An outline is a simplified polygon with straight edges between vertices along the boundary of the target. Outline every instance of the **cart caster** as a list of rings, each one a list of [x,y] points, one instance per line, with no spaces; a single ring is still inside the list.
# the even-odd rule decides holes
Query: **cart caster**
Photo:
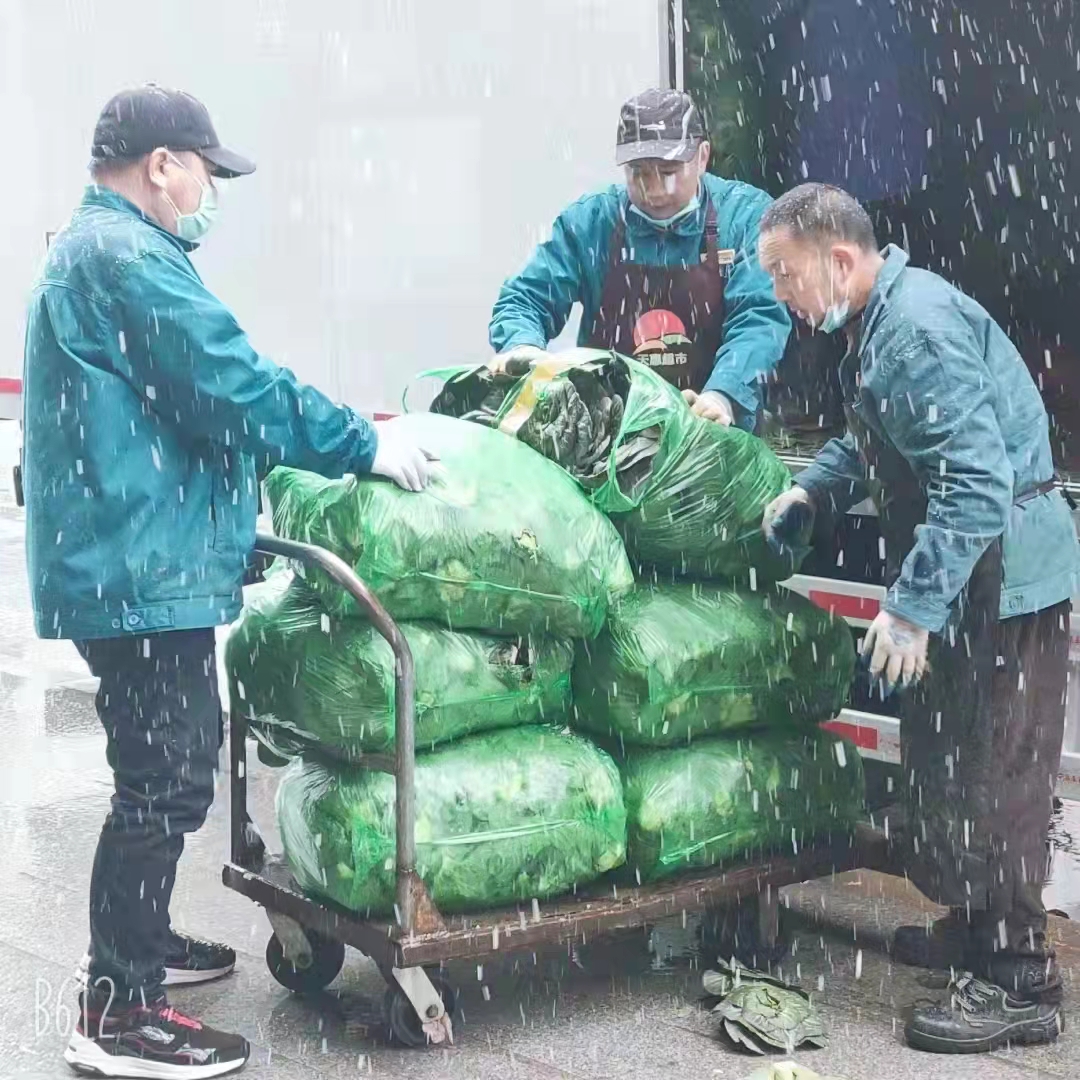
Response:
[[[710,959],[714,957],[727,961],[734,959],[749,969],[766,971],[786,958],[791,945],[784,931],[783,907],[776,903],[776,891],[772,890],[771,895],[747,898],[732,906],[712,909],[705,913],[702,928],[702,949]]]
[[[310,958],[299,958],[295,961],[288,959],[281,941],[275,932],[266,946],[266,961],[270,972],[278,983],[290,991],[299,994],[316,994],[332,982],[340,972],[345,959],[345,945],[335,939],[325,937],[307,929],[305,933],[310,947]]]
[[[405,1047],[414,1049],[426,1047],[430,1041],[423,1028],[422,1021],[413,1005],[397,982],[388,987],[384,1000],[385,1015],[389,1034],[392,1040]],[[441,971],[435,969],[426,972],[432,986],[441,998],[451,1025],[456,1026],[459,1019],[457,991]]]

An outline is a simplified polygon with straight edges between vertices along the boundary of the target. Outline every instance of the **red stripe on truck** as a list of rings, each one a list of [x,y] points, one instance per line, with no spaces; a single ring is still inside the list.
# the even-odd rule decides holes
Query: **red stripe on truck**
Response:
[[[832,721],[821,724],[821,727],[829,732],[847,739],[861,749],[876,751],[879,746],[879,734],[876,729],[839,721]]]
[[[818,590],[809,590],[808,597],[811,602],[834,615],[847,619],[856,619],[872,621],[879,612],[881,603],[876,598],[827,592]]]
[[[14,378],[0,378],[0,394],[5,394],[20,395],[22,392],[22,380]]]

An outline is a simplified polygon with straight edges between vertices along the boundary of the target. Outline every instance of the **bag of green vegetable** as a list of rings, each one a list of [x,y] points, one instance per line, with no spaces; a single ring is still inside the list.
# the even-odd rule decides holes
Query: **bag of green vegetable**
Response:
[[[864,795],[863,765],[855,748],[819,731],[798,736],[776,733],[699,741],[689,748],[630,752],[622,770],[628,823],[628,870],[636,872],[642,881],[653,881],[688,870],[707,868],[729,862],[749,862],[760,852],[785,849],[796,854],[813,841],[832,836],[848,836],[862,814]]]
[[[584,739],[548,727],[527,727],[474,736],[416,759],[417,869],[437,906],[445,912],[547,898],[567,892],[624,863],[626,823],[619,772],[610,757]],[[394,779],[386,774],[299,760],[287,769],[277,794],[277,814],[285,853],[296,880],[304,890],[365,915],[386,915],[393,909],[395,881]]]
[[[763,442],[737,427],[726,427],[694,416],[678,390],[649,367],[610,351],[583,348],[568,351],[540,365],[511,364],[504,374],[481,368],[449,368],[426,373],[448,379],[431,407],[434,412],[461,417],[515,436],[562,466],[585,487],[597,507],[612,517],[623,537],[632,562],[691,577],[732,578],[750,586],[783,579],[795,570],[806,549],[782,558],[770,550],[761,533],[761,517],[767,504],[791,485],[789,470]]]
[[[277,535],[326,547],[351,565],[397,620],[434,619],[456,629],[479,629],[507,635],[544,634],[560,638],[594,636],[604,622],[610,597],[632,586],[632,573],[617,532],[564,472],[526,446],[480,427],[442,416],[422,414],[396,419],[408,436],[441,458],[429,488],[419,493],[405,492],[387,481],[369,477],[330,481],[308,473],[276,468],[265,481]],[[315,571],[309,577],[330,613],[355,616],[357,605],[342,588]]]
[[[780,585],[758,592],[737,591],[703,583],[641,585],[614,604],[607,623],[597,640],[579,645],[574,670],[574,726],[629,745],[662,746],[684,745],[697,738],[757,726],[777,727],[808,726],[833,717],[845,703],[854,675],[856,655],[848,625]]]
[[[229,635],[225,648],[231,703],[246,716],[254,732],[277,751],[307,749],[347,760],[393,748],[395,732],[394,658],[389,645],[365,619],[345,620],[325,614],[316,594],[301,580],[284,577],[262,586],[257,595],[248,597],[241,619]],[[548,638],[516,639],[449,630],[432,623],[401,623],[415,662],[416,744],[421,750],[482,730],[564,720],[569,701],[572,648],[569,643]]]

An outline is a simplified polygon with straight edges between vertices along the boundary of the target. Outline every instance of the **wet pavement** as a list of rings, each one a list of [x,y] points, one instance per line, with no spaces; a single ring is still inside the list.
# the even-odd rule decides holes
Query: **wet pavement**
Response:
[[[343,974],[320,1000],[293,998],[271,978],[262,956],[270,931],[262,911],[220,884],[220,869],[227,852],[227,775],[219,777],[219,796],[205,828],[188,842],[172,904],[175,925],[234,944],[240,956],[236,975],[213,985],[173,991],[173,1003],[215,1025],[244,1032],[255,1048],[248,1076],[274,1078],[398,1077],[467,1080],[655,1080],[668,1077],[745,1077],[756,1063],[721,1046],[712,1019],[699,1008],[700,962],[681,957],[689,936],[677,922],[657,930],[659,960],[642,932],[588,943],[572,959],[561,950],[450,969],[462,993],[464,1017],[454,1049],[401,1052],[382,1041],[379,1006],[384,984],[368,960],[350,951]],[[53,1078],[68,1075],[60,1056],[74,1015],[73,969],[87,942],[87,890],[95,843],[111,790],[86,670],[69,644],[35,640],[30,622],[22,550],[22,522],[8,509],[0,508],[0,939],[0,1078]],[[931,908],[900,880],[863,872],[793,887],[784,893],[795,949],[785,967],[814,992],[830,1036],[830,1049],[785,1055],[819,1071],[858,1080],[897,1078],[992,1078],[1075,1075],[1076,1037],[1067,1033],[1053,1048],[999,1053],[988,1059],[943,1059],[915,1053],[902,1045],[902,1008],[933,993],[917,970],[891,965],[881,946],[894,926],[923,918]],[[258,765],[251,754],[250,792],[256,818],[272,843],[275,773]],[[1054,904],[1080,913],[1080,863],[1067,852],[1060,857]],[[1080,936],[1063,920],[1054,923],[1069,983],[1080,962]],[[1071,814],[1058,830],[1067,839]]]

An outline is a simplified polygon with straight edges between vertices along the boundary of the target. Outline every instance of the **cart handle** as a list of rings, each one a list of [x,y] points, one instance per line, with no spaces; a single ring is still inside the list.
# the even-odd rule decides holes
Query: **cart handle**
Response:
[[[413,656],[404,635],[371,590],[341,558],[321,547],[259,533],[256,537],[255,548],[258,552],[281,557],[322,570],[349,593],[392,649],[395,660],[395,743],[396,821],[396,893],[400,923],[407,933],[413,931],[416,917],[414,893],[410,883],[415,876],[415,679]]]

